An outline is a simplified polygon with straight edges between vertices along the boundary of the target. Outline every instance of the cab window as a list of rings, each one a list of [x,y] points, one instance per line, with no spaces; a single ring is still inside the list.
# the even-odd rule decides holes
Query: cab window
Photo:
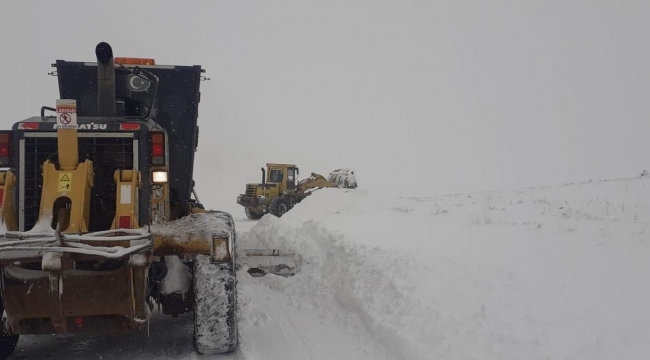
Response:
[[[269,172],[269,181],[272,182],[276,182],[278,183],[282,181],[283,174],[281,169],[271,169]]]
[[[287,171],[287,188],[290,189],[294,189],[296,186],[296,179],[295,172],[296,172],[294,168],[289,168]]]

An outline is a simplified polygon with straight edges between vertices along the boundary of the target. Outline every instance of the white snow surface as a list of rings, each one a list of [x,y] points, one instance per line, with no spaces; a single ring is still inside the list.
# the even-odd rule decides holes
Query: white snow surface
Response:
[[[286,360],[299,359],[646,359],[650,351],[650,243],[650,179],[646,177],[497,192],[488,192],[431,197],[389,198],[362,190],[320,189],[280,219],[267,215],[255,223],[236,213],[240,248],[275,248],[303,255],[302,272],[288,279],[271,275],[255,279],[242,270],[238,275],[240,349],[229,356],[198,357],[191,347],[191,315],[175,319],[153,315],[150,339],[139,332],[103,342],[94,337],[22,338],[14,359],[29,359],[42,357],[74,359],[91,358],[172,359],[225,358]],[[71,353],[70,343],[86,345]]]

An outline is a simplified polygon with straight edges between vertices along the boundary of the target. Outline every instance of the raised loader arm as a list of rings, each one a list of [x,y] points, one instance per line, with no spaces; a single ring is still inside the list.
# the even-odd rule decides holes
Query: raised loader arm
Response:
[[[297,188],[301,191],[306,192],[313,189],[330,188],[337,187],[335,184],[329,181],[323,176],[319,174],[315,173],[311,173],[310,177],[302,180],[299,182]]]

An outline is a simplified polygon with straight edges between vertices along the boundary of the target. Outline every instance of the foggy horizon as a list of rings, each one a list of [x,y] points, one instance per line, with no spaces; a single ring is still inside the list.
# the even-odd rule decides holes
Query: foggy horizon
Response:
[[[97,3],[63,1],[2,3],[0,14],[1,47],[6,63],[0,70],[2,106],[5,110],[1,125],[8,130],[14,122],[37,115],[42,105],[52,106],[58,97],[56,78],[47,75],[54,60],[94,61],[94,46],[103,40],[112,45],[115,56],[154,58],[158,64],[201,65],[211,80],[201,83],[202,99],[199,110],[200,139],[194,170],[199,196],[208,207],[244,212],[234,201],[247,182],[260,182],[260,168],[267,162],[296,163],[303,178],[313,172],[325,175],[339,167],[355,168],[360,189],[379,194],[422,196],[547,185],[636,176],[648,167],[647,146],[649,103],[645,101],[650,89],[650,51],[643,40],[650,27],[645,20],[650,4],[642,1],[585,3],[580,1],[490,1],[431,1],[332,1],[322,4],[293,1],[187,2],[182,5],[149,1]]]

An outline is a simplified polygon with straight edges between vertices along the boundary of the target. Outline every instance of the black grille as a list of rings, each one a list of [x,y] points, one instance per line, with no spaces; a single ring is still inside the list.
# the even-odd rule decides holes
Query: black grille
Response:
[[[246,191],[245,195],[247,196],[251,196],[251,197],[256,195],[257,187],[258,186],[252,185],[247,185],[246,187]]]
[[[133,169],[133,138],[79,138],[79,152],[80,162],[88,159],[93,161],[93,170],[95,174],[94,183],[91,193],[89,231],[97,231],[110,229],[115,214],[116,198],[116,185],[113,177],[116,169]],[[25,138],[25,171],[24,175],[25,189],[23,196],[25,200],[24,219],[24,229],[29,230],[34,226],[38,218],[42,186],[42,165],[48,158],[56,163],[57,140],[53,137],[43,138]]]

